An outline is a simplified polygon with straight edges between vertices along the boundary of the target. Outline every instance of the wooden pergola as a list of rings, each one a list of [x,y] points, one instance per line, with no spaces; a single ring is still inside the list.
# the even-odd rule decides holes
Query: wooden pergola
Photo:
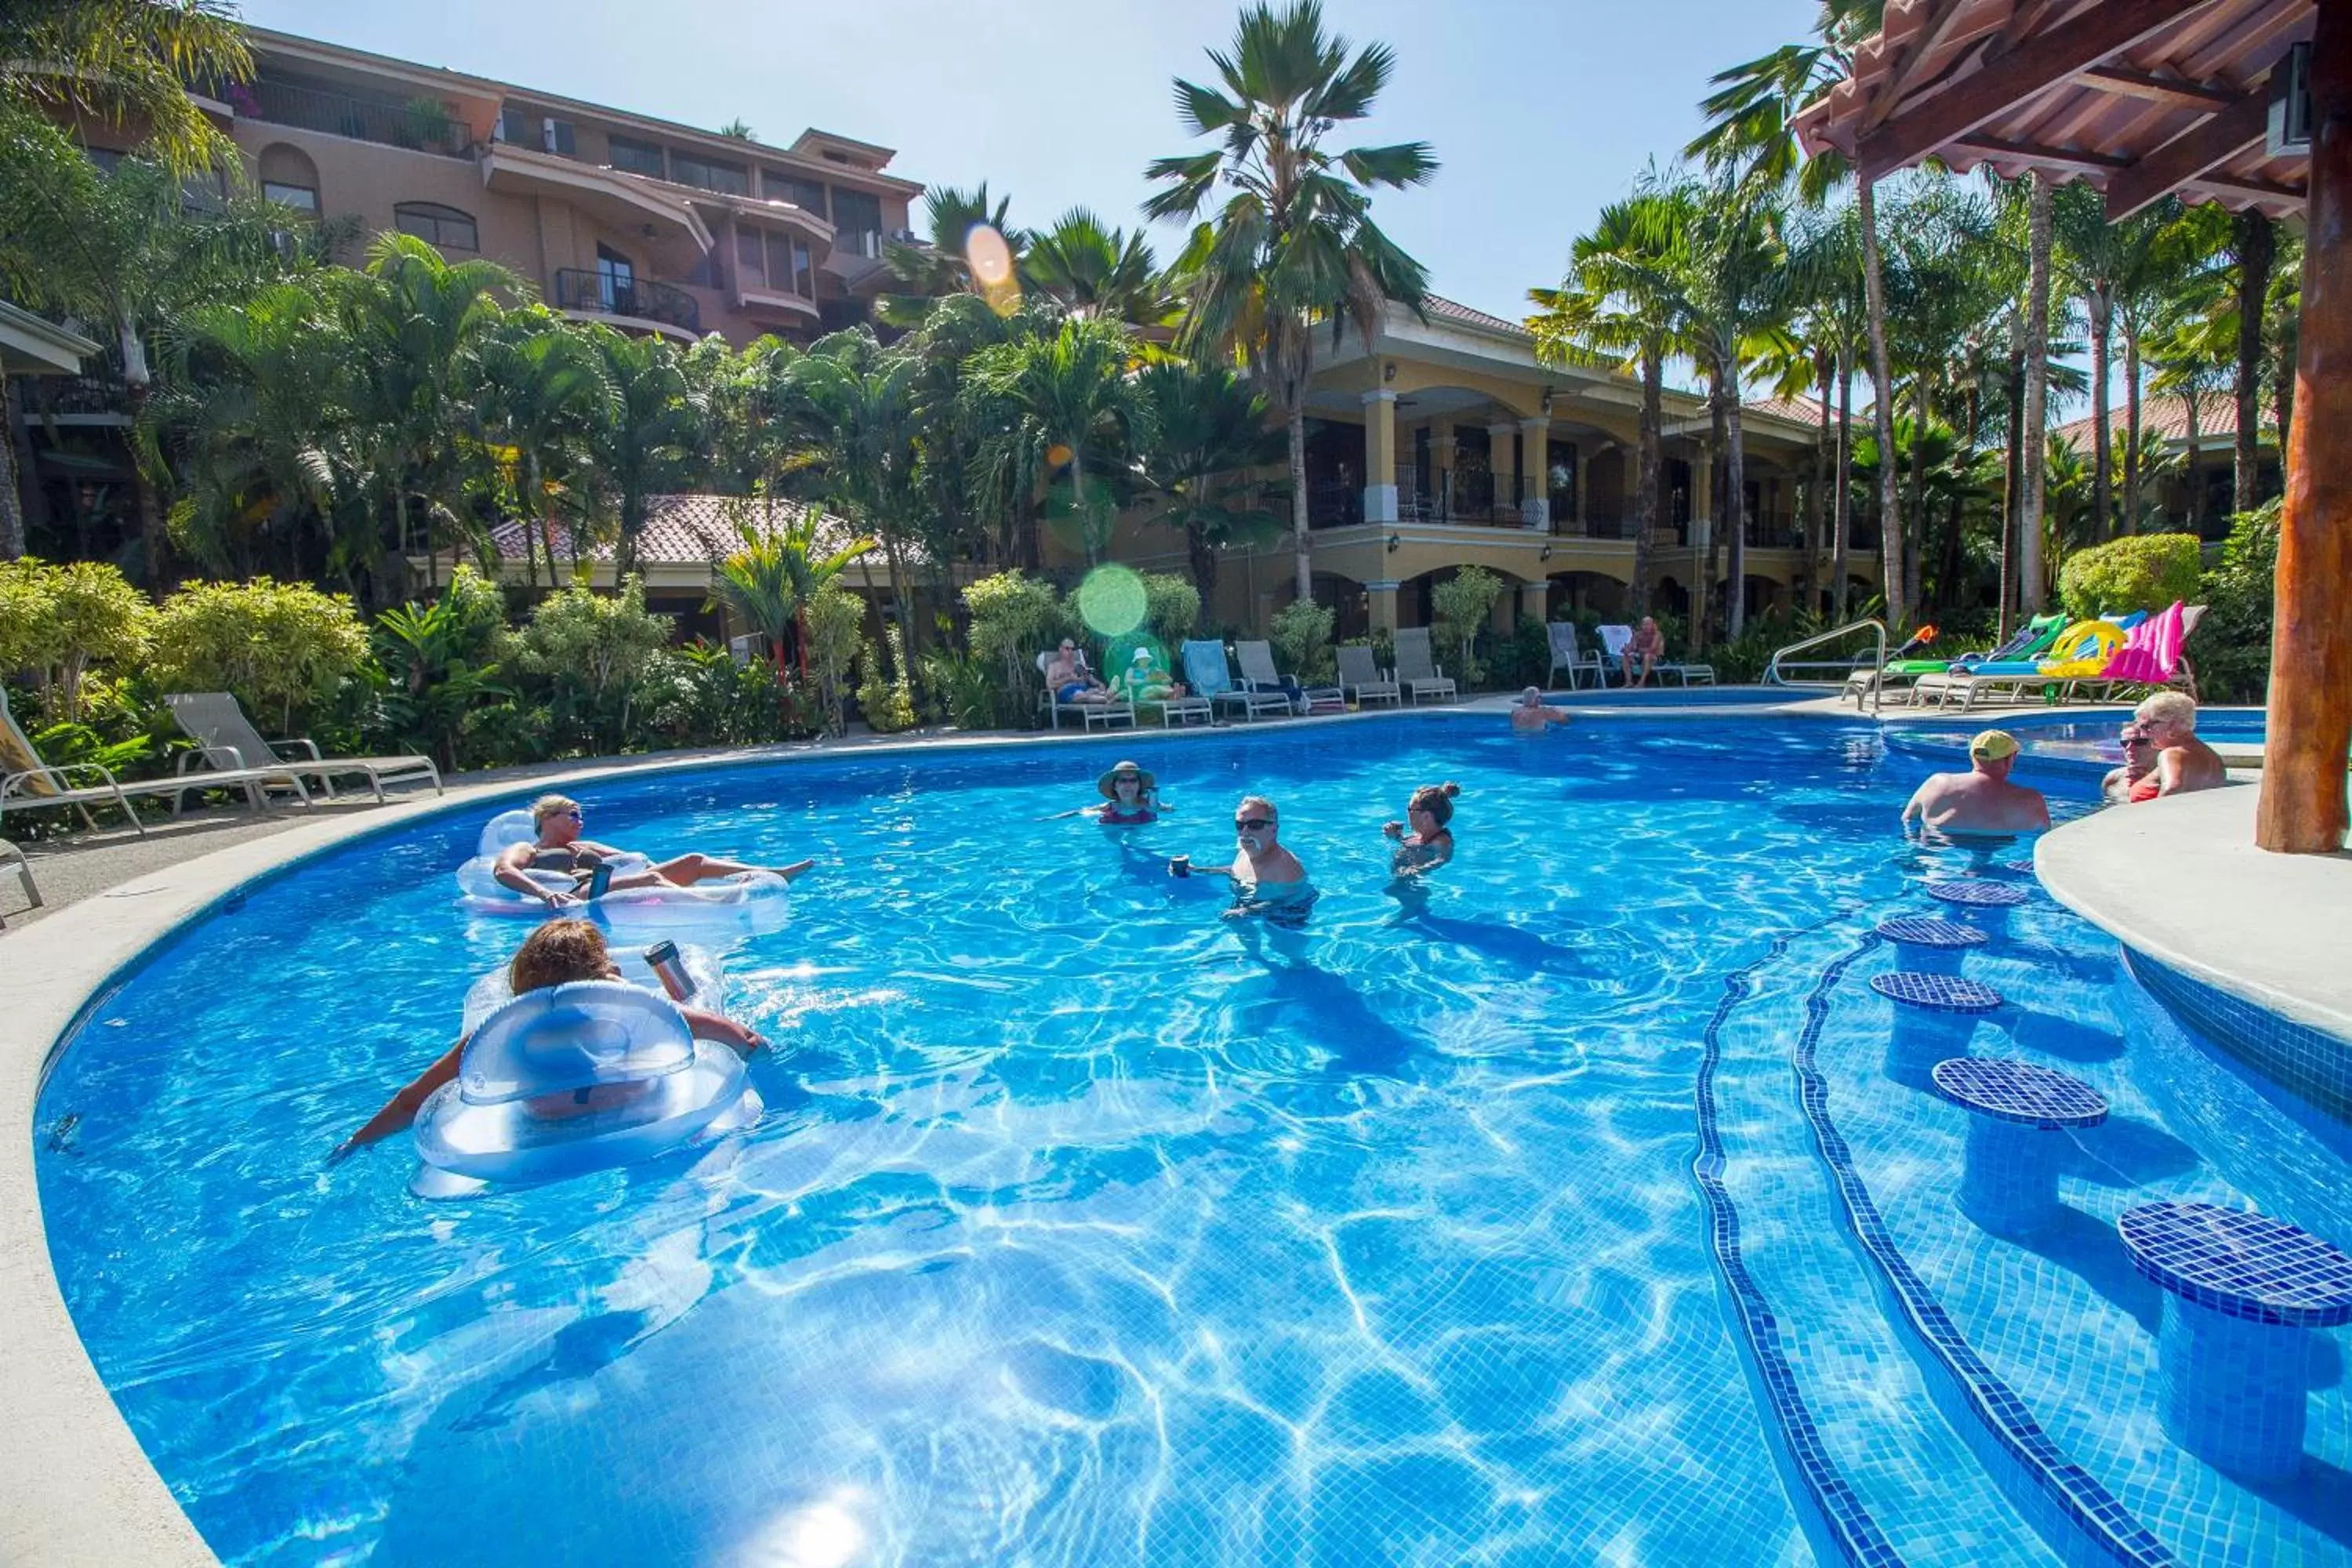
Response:
[[[1869,181],[1932,157],[1961,172],[1988,164],[2003,175],[2086,181],[2103,192],[2111,221],[2168,196],[2306,221],[2299,358],[2277,572],[2266,759],[2256,837],[2264,849],[2336,854],[2347,835],[2347,754],[2352,748],[2352,0],[1891,0],[1884,31],[1859,50],[1851,77],[1801,114],[1797,130],[1810,151],[1840,150]],[[2273,79],[2296,44],[2309,44],[2310,149],[2273,151],[2268,135]]]

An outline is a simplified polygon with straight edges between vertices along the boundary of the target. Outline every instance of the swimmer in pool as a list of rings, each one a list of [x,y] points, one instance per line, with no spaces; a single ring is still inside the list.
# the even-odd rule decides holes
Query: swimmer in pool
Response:
[[[575,982],[621,979],[597,926],[580,919],[552,920],[534,931],[517,952],[509,965],[509,985],[515,995]],[[433,1092],[457,1077],[470,1035],[462,1037],[406,1087],[398,1091],[383,1108],[330,1156],[330,1164],[412,1125],[419,1110]],[[695,1037],[729,1045],[748,1056],[768,1044],[761,1035],[719,1014],[681,1005],[678,1008]]]
[[[535,838],[509,847],[496,859],[492,875],[500,885],[561,910],[583,904],[589,881],[598,864],[624,851],[583,837],[584,814],[579,803],[562,795],[541,795],[531,807]],[[613,876],[606,890],[667,886],[688,886],[706,880],[753,871],[771,871],[789,881],[812,868],[813,859],[772,868],[689,852],[643,870]],[[526,872],[553,872],[573,878],[572,891],[552,891],[533,881]]]
[[[1225,871],[1234,882],[1235,902],[1223,915],[1227,920],[1263,915],[1272,918],[1301,915],[1317,895],[1299,859],[1278,843],[1278,809],[1267,798],[1251,795],[1238,804],[1235,814],[1236,854]],[[1192,876],[1190,857],[1177,857],[1168,862],[1171,876]]]
[[[1383,825],[1383,834],[1399,844],[1392,856],[1392,871],[1400,878],[1418,877],[1452,860],[1454,845],[1448,825],[1460,786],[1451,782],[1443,784],[1421,787],[1410,797],[1407,822],[1391,821]]]
[[[1132,761],[1122,761],[1097,778],[1097,792],[1104,797],[1105,805],[1080,809],[1106,826],[1139,826],[1155,821],[1159,816],[1172,814],[1172,806],[1157,795],[1155,776]]]
[[[1571,721],[1571,716],[1566,710],[1544,705],[1540,689],[1531,686],[1525,689],[1509,710],[1509,721],[1514,731],[1523,733],[1540,733],[1554,725],[1566,725]]]

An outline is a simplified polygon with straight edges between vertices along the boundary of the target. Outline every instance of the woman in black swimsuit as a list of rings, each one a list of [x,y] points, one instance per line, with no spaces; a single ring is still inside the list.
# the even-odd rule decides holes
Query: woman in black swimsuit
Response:
[[[536,835],[533,840],[511,846],[499,856],[492,874],[501,885],[525,896],[541,900],[552,909],[569,909],[584,902],[584,889],[599,865],[627,852],[582,837],[584,815],[578,803],[562,795],[541,796],[531,808]],[[612,877],[607,890],[659,886],[688,886],[701,881],[756,871],[771,871],[789,881],[810,868],[814,862],[806,859],[788,866],[764,867],[691,852],[646,868]],[[551,891],[526,874],[534,870],[571,876],[574,885],[572,892]]]

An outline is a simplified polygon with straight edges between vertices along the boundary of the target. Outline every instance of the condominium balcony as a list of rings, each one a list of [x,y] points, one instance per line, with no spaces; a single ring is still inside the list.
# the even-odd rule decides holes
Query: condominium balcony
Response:
[[[604,271],[581,268],[559,268],[554,275],[553,302],[557,309],[574,315],[612,317],[617,324],[638,323],[697,338],[701,334],[700,304],[692,295],[675,286],[642,277],[624,277]]]
[[[421,98],[403,104],[262,79],[226,89],[228,103],[244,118],[375,143],[457,157],[469,156],[473,143],[470,128],[436,101]]]

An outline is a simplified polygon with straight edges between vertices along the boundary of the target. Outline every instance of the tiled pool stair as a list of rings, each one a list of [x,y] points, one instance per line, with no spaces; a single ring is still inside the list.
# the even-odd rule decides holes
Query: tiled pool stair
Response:
[[[2133,1264],[2116,1229],[2123,1212],[2156,1200],[2185,1197],[2242,1212],[2283,1206],[2259,1176],[2237,1188],[2229,1177],[2270,1170],[2265,1160],[2200,1157],[2213,1127],[2177,1118],[2137,1086],[2160,1073],[2173,1100],[2229,1107],[2231,1135],[2270,1147],[2315,1136],[2307,1122],[2283,1114],[2147,1002],[2113,961],[2086,962],[2083,929],[2037,894],[2002,910],[2010,928],[1960,952],[1967,975],[1903,973],[1917,944],[1880,936],[1878,925],[1979,909],[1969,897],[1932,900],[1925,886],[1905,906],[1851,911],[1778,939],[1732,981],[1710,1026],[1698,1117],[1721,1153],[1716,1204],[1738,1215],[1736,1234],[1715,1223],[1718,1268],[1751,1336],[1748,1361],[1793,1484],[1811,1499],[1818,1546],[1826,1562],[2310,1564],[2352,1562],[2352,1442],[2337,1336],[2312,1332],[2309,1362],[2279,1372],[2311,1398],[2301,1467],[2283,1481],[2225,1474],[2168,1435],[2158,1414],[2168,1382],[2157,1353],[2164,1296]],[[2056,1197],[2014,1226],[1962,1201],[1972,1127],[1984,1152],[1986,1111],[1963,1105],[1972,1096],[2048,1112],[2003,1152],[2051,1158],[2055,1173],[2024,1173],[2027,1187],[2055,1186]],[[2294,1217],[2328,1228],[2306,1194]],[[1935,1079],[1937,1059],[1970,1064]]]

